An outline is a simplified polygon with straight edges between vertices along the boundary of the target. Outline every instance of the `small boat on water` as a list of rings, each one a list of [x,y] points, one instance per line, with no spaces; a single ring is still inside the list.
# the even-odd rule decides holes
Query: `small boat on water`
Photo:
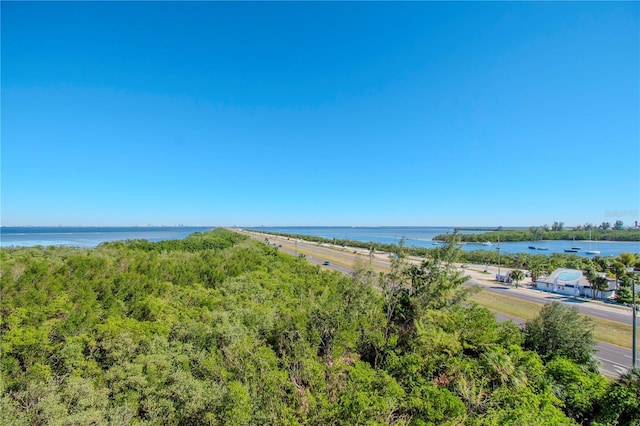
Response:
[[[549,248],[547,247],[535,247],[536,250],[549,250]]]
[[[580,251],[581,249],[581,247],[572,247],[569,249],[565,249],[564,252],[571,253],[576,253]],[[575,237],[573,237],[573,242],[575,245]]]
[[[534,246],[528,246],[528,249],[534,250],[537,248]]]
[[[492,246],[492,243],[489,241],[485,242],[483,242],[482,245],[488,246]]]
[[[591,229],[589,232],[589,250],[586,250],[585,253],[589,255],[598,255],[601,253],[600,250],[595,250],[591,249],[591,241],[592,243],[591,236]],[[597,238],[596,240],[596,247],[597,245]]]

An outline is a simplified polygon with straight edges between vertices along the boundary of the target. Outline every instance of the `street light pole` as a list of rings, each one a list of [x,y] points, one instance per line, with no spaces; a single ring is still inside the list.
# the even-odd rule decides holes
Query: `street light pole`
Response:
[[[498,261],[499,265],[498,270],[498,275],[500,278],[501,272],[501,268],[500,249],[500,241],[498,236],[498,246],[496,250],[497,250],[498,254]]]
[[[635,286],[636,278],[634,273],[634,278],[632,281],[632,313],[633,317],[632,336],[632,369],[636,370],[637,366],[637,320],[636,315],[637,311],[636,298],[636,290]]]

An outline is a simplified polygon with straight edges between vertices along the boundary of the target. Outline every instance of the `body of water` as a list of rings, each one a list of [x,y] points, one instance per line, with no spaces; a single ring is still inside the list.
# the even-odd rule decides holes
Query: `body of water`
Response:
[[[202,232],[213,227],[0,227],[0,247],[17,246],[61,246],[94,247],[103,242],[132,239],[143,239],[151,241],[182,239],[195,232]],[[329,239],[335,238],[389,244],[394,244],[405,238],[405,245],[431,248],[435,247],[433,239],[436,235],[454,232],[454,227],[255,227],[250,229],[291,234],[313,235]],[[617,256],[622,252],[640,253],[640,242],[616,242],[560,241],[547,241],[501,242],[499,246],[501,253],[515,253],[522,252],[536,254],[564,253],[564,250],[573,247],[581,247],[575,255],[593,257],[587,254],[586,250],[599,250],[601,256]],[[496,241],[491,246],[469,243],[462,246],[463,250],[495,250],[499,247]],[[532,250],[529,246],[545,248],[547,250]],[[480,233],[485,231],[461,231],[461,233]]]
[[[600,252],[599,256],[612,256],[617,257],[620,253],[625,252],[640,253],[640,242],[611,242],[609,241],[601,242],[554,240],[546,241],[531,241],[499,243],[501,253],[519,253],[524,252],[534,254],[551,254],[556,253],[573,254],[585,257],[594,257],[595,255],[585,253],[589,250],[596,250]],[[496,250],[498,246],[496,242],[491,246],[484,246],[480,244],[474,244],[468,243],[462,247],[465,250]],[[567,253],[564,251],[575,247],[579,247],[578,251],[574,253]],[[530,245],[538,248],[536,249],[529,249]]]
[[[318,236],[329,239],[347,239],[359,241],[392,244],[399,242],[401,238],[405,238],[405,245],[432,248],[434,247],[433,237],[447,233],[453,233],[455,227],[255,227],[250,230]],[[546,241],[502,242],[499,245],[501,253],[521,253],[542,254],[565,253],[564,250],[574,247],[581,247],[577,253],[566,253],[587,257],[594,257],[586,253],[587,250],[600,250],[600,256],[617,256],[622,252],[640,253],[640,242],[624,242],[578,241],[552,240]],[[462,246],[464,251],[477,250],[497,250],[498,246],[497,242],[492,242],[491,246],[478,243],[468,243]],[[481,233],[486,231],[460,231],[460,233]],[[529,246],[533,246],[547,250],[529,249]]]
[[[143,239],[151,241],[182,239],[195,232],[202,232],[213,227],[0,227],[0,247],[21,246],[59,246],[94,247],[103,242],[133,239]]]

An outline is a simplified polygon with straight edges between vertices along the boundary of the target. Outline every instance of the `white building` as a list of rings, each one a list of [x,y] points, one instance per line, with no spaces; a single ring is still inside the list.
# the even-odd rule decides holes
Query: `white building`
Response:
[[[593,298],[593,291],[589,282],[581,270],[560,268],[552,272],[549,276],[539,278],[535,283],[537,289],[543,291],[551,292],[569,296]],[[615,284],[615,280],[608,279],[609,283],[608,290],[597,292],[596,298],[605,300],[614,297],[616,288]]]

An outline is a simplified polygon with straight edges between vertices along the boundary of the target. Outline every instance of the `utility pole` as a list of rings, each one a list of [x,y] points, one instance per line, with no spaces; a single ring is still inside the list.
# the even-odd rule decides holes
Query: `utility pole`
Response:
[[[498,264],[499,262],[498,269],[498,276],[500,280],[501,271],[501,267],[500,250],[500,240],[498,236],[498,246],[496,250],[497,250],[498,254]]]
[[[635,284],[638,276],[634,273],[634,278],[632,281],[632,313],[633,317],[632,336],[632,368],[634,371],[637,367],[637,320],[636,315],[637,311],[636,298],[636,289]]]

